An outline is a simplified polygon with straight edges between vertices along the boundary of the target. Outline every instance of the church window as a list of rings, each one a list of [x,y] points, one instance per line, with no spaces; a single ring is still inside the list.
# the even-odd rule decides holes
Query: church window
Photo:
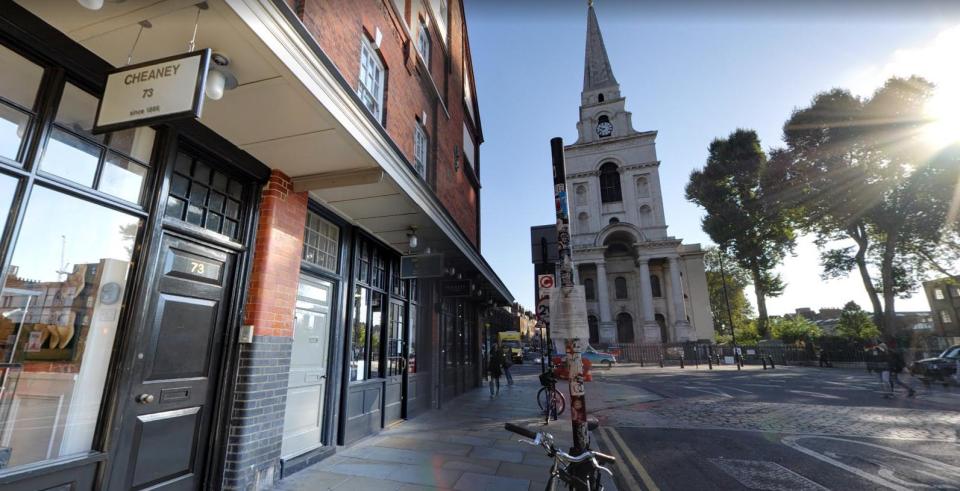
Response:
[[[600,175],[601,199],[602,203],[618,202],[622,201],[622,196],[620,179],[620,175],[616,164],[609,162],[602,165],[600,169]]]
[[[625,277],[615,277],[615,295],[616,299],[628,299],[627,289],[627,285]]]
[[[648,181],[646,177],[639,177],[636,182],[636,187],[637,197],[644,198],[649,197],[649,190]]]
[[[617,338],[619,343],[630,343],[634,342],[634,334],[632,317],[629,313],[623,312],[617,315]]]
[[[600,103],[604,102],[604,96],[601,92],[601,94],[598,94],[598,102]]]
[[[576,198],[576,205],[586,205],[586,186],[582,185],[578,185],[575,190]]]
[[[585,296],[586,300],[591,300],[589,301],[595,300],[595,296],[594,283],[593,279],[585,279],[583,282],[585,292]]]
[[[651,292],[653,297],[658,298],[662,297],[662,292],[660,280],[657,275],[651,275],[650,278],[651,288]]]
[[[364,37],[361,42],[360,74],[358,88],[358,94],[361,100],[377,121],[382,124],[383,94],[385,71],[382,63],[372,44]]]
[[[616,217],[611,217],[608,223],[612,225],[617,224],[620,222],[618,218]]]
[[[589,340],[591,344],[599,343],[599,331],[598,320],[596,316],[590,315],[588,318]]]

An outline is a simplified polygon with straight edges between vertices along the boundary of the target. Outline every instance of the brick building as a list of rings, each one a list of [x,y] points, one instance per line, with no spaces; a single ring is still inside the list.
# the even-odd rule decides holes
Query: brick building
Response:
[[[944,277],[922,283],[931,311],[933,319],[934,331],[938,336],[954,339],[944,344],[960,342],[960,277]]]
[[[2,289],[0,296],[0,380],[6,389],[0,396],[0,483],[4,489],[261,489],[385,427],[439,406],[481,382],[487,317],[514,303],[511,294],[480,254],[480,145],[483,139],[464,11],[461,0],[151,0],[97,1],[0,0],[0,194]],[[194,97],[203,101],[200,116],[144,120],[103,131],[96,127],[109,71],[149,69],[186,51],[209,52],[209,69],[198,68]]]

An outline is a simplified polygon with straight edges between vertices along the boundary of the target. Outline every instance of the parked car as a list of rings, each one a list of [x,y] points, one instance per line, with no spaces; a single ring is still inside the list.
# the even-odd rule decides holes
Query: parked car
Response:
[[[524,361],[535,363],[541,363],[541,357],[540,353],[532,350],[526,350],[523,355]]]
[[[582,358],[589,360],[594,365],[601,365],[609,369],[616,363],[616,357],[610,353],[597,351],[596,349],[588,345],[582,354]]]
[[[948,348],[937,357],[923,359],[915,361],[910,365],[910,373],[921,378],[925,384],[933,381],[937,381],[947,384],[955,376],[957,368],[958,361],[960,361],[960,345],[955,345]]]

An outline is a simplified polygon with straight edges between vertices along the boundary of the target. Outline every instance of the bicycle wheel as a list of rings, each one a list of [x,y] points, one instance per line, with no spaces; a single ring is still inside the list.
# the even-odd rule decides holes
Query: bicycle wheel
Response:
[[[541,411],[546,410],[547,404],[547,399],[546,392],[548,389],[548,387],[541,387],[536,396],[538,405]]]
[[[557,416],[561,415],[565,410],[566,403],[564,394],[558,390],[553,390],[553,403],[556,409]]]

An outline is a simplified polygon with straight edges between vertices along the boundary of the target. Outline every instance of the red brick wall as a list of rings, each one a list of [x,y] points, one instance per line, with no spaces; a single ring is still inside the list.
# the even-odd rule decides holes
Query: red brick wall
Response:
[[[293,314],[295,306],[304,230],[307,210],[307,193],[293,193],[291,179],[278,170],[273,170],[269,181],[262,191],[262,201],[257,231],[250,287],[244,314],[244,323],[255,325],[255,336],[289,337],[293,335]]]
[[[409,162],[413,162],[415,120],[425,112],[427,116],[426,127],[432,146],[430,158],[435,193],[464,233],[474,244],[478,244],[478,190],[467,176],[463,156],[463,129],[464,113],[462,71],[464,67],[464,22],[459,0],[448,0],[449,20],[449,44],[445,47],[435,22],[429,20],[432,40],[429,74],[422,71],[417,61],[415,42],[421,17],[430,19],[428,0],[406,0],[404,10],[397,15],[391,0],[304,0],[302,21],[353,89],[358,87],[361,35],[373,39],[378,28],[383,36],[379,51],[387,71],[385,98],[385,129]],[[455,147],[459,147],[460,158],[459,169],[454,166]],[[410,29],[404,27],[407,21],[404,17],[409,11]],[[447,113],[440,106],[440,99],[446,102]],[[479,147],[479,138],[474,138],[475,144]]]

